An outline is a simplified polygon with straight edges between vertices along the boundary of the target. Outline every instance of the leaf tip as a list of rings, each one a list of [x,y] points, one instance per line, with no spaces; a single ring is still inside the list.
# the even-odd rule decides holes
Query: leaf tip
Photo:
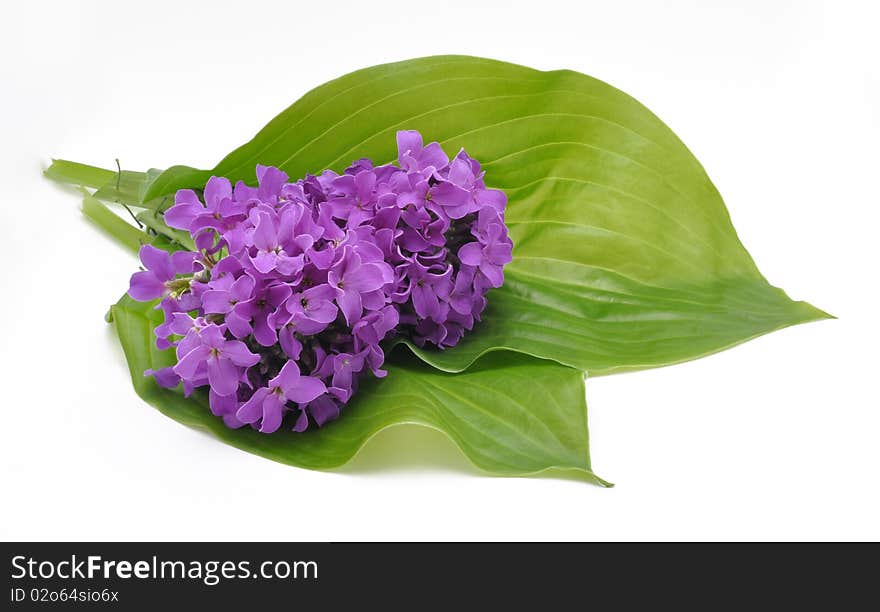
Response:
[[[813,321],[822,320],[837,320],[838,317],[821,309],[818,308],[807,302],[798,302],[798,305],[804,310],[805,314],[808,318],[807,320]]]
[[[611,482],[605,480],[594,474],[593,473],[593,478],[598,485],[604,488],[614,488],[615,484]]]

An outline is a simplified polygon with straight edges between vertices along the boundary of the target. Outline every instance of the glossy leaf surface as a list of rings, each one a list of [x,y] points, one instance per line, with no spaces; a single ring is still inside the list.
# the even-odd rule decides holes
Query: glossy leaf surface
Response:
[[[253,183],[255,164],[276,165],[295,177],[329,168],[341,171],[354,159],[367,156],[379,163],[395,160],[395,131],[415,128],[454,154],[461,146],[485,165],[488,184],[508,192],[508,219],[515,248],[505,287],[492,292],[484,323],[454,350],[443,352],[415,350],[424,360],[446,371],[461,371],[485,353],[502,348],[550,359],[596,374],[666,365],[699,357],[789,325],[828,317],[807,303],[794,302],[764,279],[737,237],[722,199],[696,159],[667,126],[633,98],[599,80],[571,71],[544,72],[496,61],[458,55],[417,59],[365,69],[317,87],[275,118],[250,142],[228,155],[211,172],[176,166],[160,174],[144,191],[146,201],[156,201],[180,188],[201,186],[212,173]]]
[[[283,463],[313,469],[330,469],[344,464],[376,433],[395,424],[410,423],[435,428],[448,436],[476,466],[491,473],[507,475],[533,474],[551,469],[572,472],[599,484],[607,484],[593,474],[590,468],[587,422],[583,374],[570,368],[524,356],[502,355],[486,358],[463,374],[446,374],[417,361],[405,352],[390,360],[386,379],[367,379],[340,419],[323,427],[300,434],[284,429],[267,436],[249,428],[229,429],[210,412],[205,394],[197,393],[186,399],[180,390],[163,389],[142,372],[173,363],[173,352],[155,349],[153,330],[162,316],[149,305],[125,297],[111,309],[111,317],[123,347],[135,388],[141,397],[167,415],[188,426],[206,430],[231,445]]]

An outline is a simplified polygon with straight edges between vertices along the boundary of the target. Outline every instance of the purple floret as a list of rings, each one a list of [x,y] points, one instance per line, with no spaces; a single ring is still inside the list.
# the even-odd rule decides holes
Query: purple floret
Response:
[[[370,159],[357,160],[342,175],[328,170],[293,182],[280,169],[257,165],[257,188],[212,176],[201,197],[194,190],[180,190],[164,217],[168,226],[189,232],[198,250],[169,253],[148,245],[139,253],[145,269],[132,276],[129,293],[133,299],[158,302],[165,319],[155,330],[159,349],[175,347],[177,362],[172,367],[146,371],[163,387],[182,385],[187,396],[199,387],[207,387],[211,411],[231,427],[249,425],[267,434],[279,430],[290,412],[289,427],[299,432],[335,419],[357,391],[362,376],[385,377],[383,341],[395,335],[443,350],[455,346],[479,319],[487,303],[486,292],[503,284],[503,267],[512,260],[512,244],[504,221],[505,193],[485,187],[481,165],[462,150],[451,161],[436,141],[425,146],[418,131],[402,131],[397,133],[398,163],[375,167]]]

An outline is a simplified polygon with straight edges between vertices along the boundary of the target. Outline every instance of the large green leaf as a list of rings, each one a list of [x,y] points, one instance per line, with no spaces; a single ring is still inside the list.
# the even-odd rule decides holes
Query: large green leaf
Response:
[[[265,436],[249,430],[229,430],[210,414],[202,395],[186,401],[178,392],[158,388],[142,371],[169,363],[173,355],[154,349],[151,330],[159,313],[125,298],[111,310],[139,394],[166,414],[186,424],[207,429],[232,445],[290,464],[324,469],[345,463],[376,431],[399,422],[415,422],[445,431],[478,466],[495,473],[520,474],[555,468],[570,469],[590,478],[582,370],[595,374],[671,364],[714,352],[775,329],[829,316],[769,285],[738,240],[722,200],[696,159],[659,119],[629,96],[600,81],[569,71],[544,72],[485,59],[449,56],[418,59],[361,70],[314,89],[268,124],[256,137],[208,171],[178,166],[161,173],[114,173],[60,161],[46,172],[50,178],[97,188],[96,199],[140,206],[138,218],[151,232],[121,236],[130,247],[147,238],[169,247],[186,240],[164,226],[161,215],[177,188],[200,188],[212,174],[253,182],[255,164],[276,165],[295,177],[327,167],[339,170],[362,155],[381,163],[395,158],[394,132],[415,128],[453,153],[462,146],[485,164],[488,184],[505,190],[509,197],[508,220],[516,247],[504,287],[492,292],[483,323],[456,348],[445,352],[412,350],[445,373],[394,353],[386,380],[367,382],[343,418],[317,432]],[[93,218],[115,231],[104,209],[92,206]],[[499,348],[526,354],[499,353],[480,357]]]
[[[459,372],[489,350],[508,349],[554,360],[596,374],[670,364],[702,356],[785,326],[829,316],[808,304],[793,301],[763,278],[735,233],[722,199],[695,158],[666,125],[633,98],[600,81],[572,71],[545,72],[485,59],[445,55],[378,66],[349,74],[311,91],[269,123],[255,138],[223,159],[211,172],[175,166],[143,186],[143,200],[156,204],[179,188],[202,186],[211,174],[253,182],[256,163],[280,166],[294,178],[327,167],[339,170],[362,155],[383,163],[395,159],[395,130],[415,128],[453,153],[461,146],[484,163],[489,185],[506,190],[509,197],[508,219],[516,248],[504,287],[492,293],[484,323],[453,351],[415,351],[427,361],[444,370]]]
[[[386,379],[367,379],[352,402],[346,407],[344,416],[321,429],[299,434],[284,429],[268,436],[247,428],[232,431],[210,413],[205,395],[197,393],[187,400],[179,390],[160,389],[151,377],[144,377],[144,370],[173,364],[174,352],[155,349],[152,330],[161,321],[161,314],[149,304],[139,303],[125,297],[111,309],[111,317],[123,347],[137,394],[170,417],[189,426],[207,430],[233,446],[283,463],[314,469],[327,469],[343,465],[378,431],[397,424],[409,423],[432,427],[446,434],[475,465],[491,473],[509,475],[532,474],[552,469],[572,472],[589,481],[607,485],[590,470],[586,406],[582,373],[564,366],[524,356],[488,357],[461,375],[444,373],[411,358],[389,360]]]

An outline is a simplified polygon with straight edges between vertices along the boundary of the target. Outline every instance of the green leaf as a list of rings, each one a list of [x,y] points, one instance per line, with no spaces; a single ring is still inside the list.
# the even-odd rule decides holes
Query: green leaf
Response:
[[[477,467],[498,475],[524,475],[553,470],[570,472],[583,479],[607,486],[590,469],[586,406],[582,373],[553,363],[523,356],[491,357],[481,361],[466,373],[448,375],[412,359],[389,359],[387,378],[366,380],[353,401],[346,407],[344,416],[324,427],[299,434],[284,429],[268,436],[247,428],[232,430],[210,412],[205,394],[197,393],[187,400],[179,390],[162,389],[143,371],[174,364],[173,351],[159,351],[154,344],[153,328],[161,321],[161,314],[150,305],[136,302],[125,296],[111,310],[111,316],[122,345],[137,394],[166,415],[186,425],[207,431],[237,448],[287,464],[313,469],[328,469],[344,465],[373,435],[390,426],[406,423],[427,426],[445,433]]]
[[[46,178],[64,184],[95,189],[93,195],[99,200],[121,204],[126,206],[150,209],[154,211],[163,210],[174,203],[173,194],[159,197],[152,200],[145,200],[146,191],[163,171],[151,169],[146,172],[138,172],[126,170],[114,171],[66,160],[55,159],[43,173]]]
[[[631,97],[601,81],[572,71],[545,72],[480,58],[443,55],[378,66],[343,76],[310,92],[270,122],[253,140],[225,157],[211,172],[178,166],[163,172],[145,188],[144,198],[154,201],[184,187],[201,187],[212,173],[253,183],[256,164],[276,165],[295,177],[327,167],[339,171],[361,156],[388,163],[396,158],[395,131],[415,128],[453,154],[461,147],[485,164],[487,184],[505,190],[509,197],[508,219],[515,248],[504,288],[492,292],[484,322],[460,346],[444,353],[414,349],[424,360],[447,371],[461,371],[485,353],[503,348],[550,359],[597,374],[665,365],[699,357],[783,327],[830,316],[804,302],[794,302],[764,279],[737,237],[721,197],[694,156],[662,121]]]
[[[44,176],[49,179],[58,182],[97,189],[112,180],[117,174],[113,171],[75,162],[64,160],[53,160],[52,164],[44,172]]]

